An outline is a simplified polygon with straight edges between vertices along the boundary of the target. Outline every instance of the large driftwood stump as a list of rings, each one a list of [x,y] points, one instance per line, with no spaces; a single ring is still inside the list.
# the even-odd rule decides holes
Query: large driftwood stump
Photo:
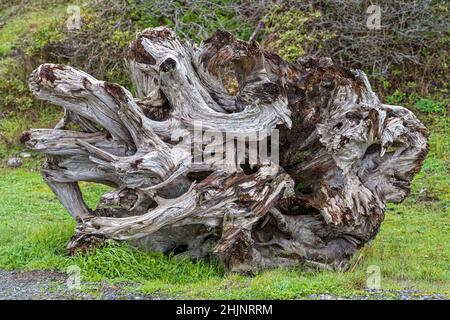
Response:
[[[137,93],[137,100],[123,86],[98,80],[83,72],[65,65],[43,64],[30,76],[30,88],[36,97],[64,107],[64,117],[54,129],[33,129],[24,133],[23,139],[29,148],[43,152],[47,157],[42,173],[46,182],[77,222],[76,232],[68,245],[69,253],[109,239],[126,240],[148,249],[201,258],[217,255],[229,271],[250,272],[267,267],[305,265],[344,270],[356,250],[375,237],[383,220],[386,203],[402,201],[408,194],[412,177],[420,168],[427,151],[427,130],[410,111],[402,107],[382,104],[372,90],[364,73],[359,70],[346,70],[325,59],[308,58],[291,65],[275,54],[264,50],[255,42],[249,43],[235,39],[229,32],[219,31],[199,47],[180,41],[171,29],[161,27],[142,31],[130,46],[127,61]],[[83,200],[77,181],[88,181],[113,186],[114,190],[103,195],[96,210],[89,209]],[[240,92],[230,95],[223,82],[229,65],[233,65]],[[75,130],[65,129],[69,122]]]

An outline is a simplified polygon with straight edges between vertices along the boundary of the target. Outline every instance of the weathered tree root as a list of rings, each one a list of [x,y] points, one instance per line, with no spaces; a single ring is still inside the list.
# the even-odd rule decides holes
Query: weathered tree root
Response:
[[[22,136],[28,147],[46,154],[47,160],[41,174],[63,205],[78,222],[76,233],[68,245],[68,253],[105,239],[126,240],[144,248],[183,255],[198,259],[217,254],[229,271],[250,273],[267,267],[305,265],[333,269],[345,269],[355,251],[376,236],[383,218],[386,202],[401,202],[409,193],[411,179],[419,170],[427,151],[427,130],[408,109],[382,104],[372,91],[364,73],[358,70],[347,70],[335,65],[328,59],[307,58],[292,65],[275,54],[261,49],[256,42],[246,43],[223,31],[218,32],[198,48],[188,43],[182,44],[169,28],[160,27],[140,32],[131,45],[127,59],[139,99],[119,85],[98,80],[83,72],[67,66],[50,64],[41,65],[30,77],[30,89],[36,97],[64,107],[64,117],[54,129],[31,129]],[[116,189],[104,195],[95,211],[86,207],[77,181],[88,181],[110,185]],[[240,152],[234,142],[246,139],[248,144],[272,141],[268,157],[258,157],[253,167],[248,165],[251,153]],[[221,79],[227,64],[233,64],[239,88],[239,95],[229,95]],[[224,139],[197,143],[199,134],[211,132],[227,133]],[[210,157],[197,157],[206,150],[220,152],[213,146],[221,146],[233,140],[232,148]],[[79,131],[65,130],[69,122],[79,126]],[[279,146],[279,164],[272,159]],[[255,133],[269,132],[269,137]],[[201,126],[200,133],[195,128],[199,122]]]

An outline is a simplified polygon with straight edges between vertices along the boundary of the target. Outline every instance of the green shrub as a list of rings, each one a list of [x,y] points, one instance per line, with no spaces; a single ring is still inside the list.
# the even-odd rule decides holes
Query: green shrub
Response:
[[[0,20],[4,25],[0,30],[0,149],[2,154],[7,155],[6,147],[16,152],[19,148],[18,139],[22,131],[31,127],[44,127],[54,124],[61,113],[55,108],[33,98],[28,88],[28,79],[30,72],[43,62],[68,64],[85,71],[100,79],[119,83],[134,91],[124,62],[129,43],[134,39],[137,32],[149,27],[164,25],[171,27],[183,38],[189,37],[198,43],[219,29],[227,29],[241,38],[248,38],[263,13],[265,6],[253,1],[221,1],[217,0],[183,1],[137,0],[120,1],[110,0],[84,1],[51,0],[33,1],[13,1],[9,8],[1,13]],[[66,26],[67,15],[66,10],[68,4],[81,6],[81,29],[69,31]]]
[[[450,82],[448,68],[450,59],[448,54],[449,40],[448,16],[450,9],[447,1],[439,0],[434,1],[380,0],[376,2],[352,0],[348,1],[332,0],[328,1],[314,0],[286,0],[276,4],[269,10],[264,19],[266,25],[265,43],[266,47],[277,52],[291,62],[304,55],[330,56],[334,61],[348,68],[357,68],[365,70],[378,93],[383,97],[392,93],[397,89],[408,93],[416,92],[423,96],[448,87]],[[379,5],[381,13],[380,29],[367,28],[366,23],[369,16],[366,11],[371,4]],[[414,87],[404,85],[414,83]]]
[[[294,61],[306,54],[310,54],[320,48],[322,43],[337,36],[334,32],[330,30],[322,29],[315,27],[315,23],[317,23],[322,15],[320,11],[315,10],[311,7],[305,10],[298,8],[287,9],[285,5],[279,4],[275,4],[264,17],[264,22],[266,26],[266,32],[268,35],[264,43],[269,50],[276,52],[289,61]]]
[[[393,93],[385,98],[386,102],[386,103],[394,105],[399,105],[403,103],[407,95],[403,92],[399,90],[395,90],[394,93]]]

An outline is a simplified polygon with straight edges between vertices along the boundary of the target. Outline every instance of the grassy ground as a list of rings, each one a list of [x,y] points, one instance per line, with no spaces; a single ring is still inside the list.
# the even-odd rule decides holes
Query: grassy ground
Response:
[[[450,295],[450,233],[449,204],[450,200],[449,181],[449,139],[448,120],[444,102],[438,103],[425,99],[404,97],[403,93],[392,95],[386,99],[387,103],[406,105],[424,113],[425,121],[433,133],[430,139],[430,152],[420,173],[415,178],[411,196],[402,204],[389,206],[380,233],[371,246],[367,246],[360,251],[361,258],[354,272],[339,273],[329,272],[312,272],[300,269],[266,271],[251,277],[225,275],[218,263],[181,261],[157,254],[148,254],[123,245],[117,246],[110,245],[91,254],[69,258],[65,253],[65,245],[73,233],[75,224],[43,181],[37,171],[41,157],[34,154],[32,160],[27,160],[21,169],[13,170],[2,167],[6,159],[20,152],[22,147],[18,144],[20,133],[30,127],[52,127],[61,115],[60,109],[37,105],[36,100],[32,99],[24,82],[18,81],[17,77],[25,79],[35,66],[29,66],[15,60],[21,46],[39,52],[50,39],[58,40],[61,35],[48,26],[57,18],[66,14],[65,0],[58,0],[59,6],[52,6],[51,13],[46,6],[27,7],[8,20],[4,27],[0,28],[0,268],[33,270],[38,269],[54,269],[64,271],[71,265],[77,265],[81,268],[83,279],[87,281],[105,280],[113,283],[131,281],[140,284],[140,292],[165,297],[204,298],[272,298],[281,299],[308,298],[312,294],[326,293],[339,296],[352,296],[363,292],[367,284],[369,267],[377,266],[381,272],[381,289],[392,290],[408,289],[429,292],[443,292]],[[106,187],[82,183],[83,192],[89,205],[93,207]],[[32,63],[39,63],[39,54],[29,53],[37,60]],[[0,12],[0,23],[9,12]],[[72,5],[80,1],[69,1]]]
[[[91,254],[69,258],[65,254],[65,245],[73,232],[74,223],[33,168],[36,161],[28,163],[28,168],[16,169],[1,169],[0,177],[0,268],[13,269],[50,269],[65,270],[70,265],[79,265],[84,280],[95,281],[104,280],[112,282],[131,281],[141,283],[140,292],[165,297],[204,298],[267,298],[284,299],[307,298],[312,294],[326,293],[339,296],[352,296],[362,293],[367,284],[369,266],[377,266],[380,271],[382,289],[389,290],[405,289],[450,294],[450,246],[449,191],[447,169],[448,145],[442,146],[446,131],[431,136],[431,150],[422,171],[415,179],[412,194],[403,204],[389,206],[380,233],[371,246],[367,246],[360,251],[362,258],[355,271],[342,273],[319,271],[312,272],[300,269],[266,271],[251,277],[224,274],[217,262],[193,262],[175,259],[156,254],[148,254],[125,245],[117,246],[110,245]],[[82,189],[89,205],[94,206],[101,194],[106,191],[105,187],[84,183]]]

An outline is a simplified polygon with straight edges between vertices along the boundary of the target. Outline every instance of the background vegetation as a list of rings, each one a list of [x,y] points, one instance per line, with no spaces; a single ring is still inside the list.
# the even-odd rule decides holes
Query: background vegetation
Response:
[[[86,279],[116,281],[130,280],[142,283],[141,290],[152,294],[204,298],[299,298],[326,292],[343,296],[360,293],[366,286],[366,268],[372,264],[381,267],[383,288],[450,292],[449,185],[449,69],[449,6],[447,1],[387,1],[337,1],[305,0],[301,1],[203,0],[130,0],[124,1],[102,0],[91,1],[75,0],[16,0],[1,5],[0,18],[0,268],[42,268],[64,269],[69,264],[79,264]],[[247,40],[260,20],[265,24],[258,37],[262,44],[292,62],[308,54],[329,56],[344,66],[363,69],[368,75],[375,90],[386,103],[402,105],[413,110],[431,131],[430,152],[420,173],[415,178],[411,196],[401,205],[390,206],[380,233],[372,245],[361,250],[361,257],[353,273],[308,272],[304,270],[273,270],[253,277],[225,276],[217,263],[180,261],[159,255],[144,253],[125,246],[109,246],[90,255],[71,258],[65,256],[65,244],[73,232],[74,224],[37,173],[42,158],[36,154],[25,162],[21,169],[6,169],[6,159],[21,152],[20,133],[31,127],[52,127],[63,114],[59,108],[34,99],[28,91],[27,80],[32,70],[43,62],[64,63],[85,70],[98,78],[120,83],[133,90],[122,61],[128,45],[138,30],[163,24],[172,27],[183,37],[199,42],[222,27]],[[371,3],[381,6],[381,30],[372,30],[366,27],[366,9]],[[66,26],[68,5],[79,5],[81,10],[81,29],[69,31]],[[92,207],[105,189],[101,186],[83,184],[83,191]]]

